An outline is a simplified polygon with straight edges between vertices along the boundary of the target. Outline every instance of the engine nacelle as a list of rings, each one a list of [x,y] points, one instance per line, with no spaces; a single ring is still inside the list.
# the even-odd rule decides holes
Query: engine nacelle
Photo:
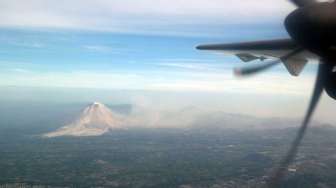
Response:
[[[328,75],[326,75],[326,77],[325,90],[328,95],[332,98],[336,100],[336,73],[333,67],[332,71],[331,69]]]

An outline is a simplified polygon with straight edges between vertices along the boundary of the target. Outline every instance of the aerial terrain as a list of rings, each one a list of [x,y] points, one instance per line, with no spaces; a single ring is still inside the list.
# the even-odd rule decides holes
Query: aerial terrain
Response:
[[[205,126],[198,125],[193,127],[169,128],[132,127],[129,123],[125,123],[122,119],[129,116],[132,111],[132,105],[123,104],[109,105],[96,102],[76,105],[71,111],[59,106],[50,107],[48,112],[70,114],[69,118],[65,120],[55,115],[49,115],[47,119],[33,120],[26,120],[26,126],[18,125],[13,120],[2,118],[2,123],[9,126],[1,126],[0,137],[0,185],[10,187],[31,187],[35,186],[48,187],[178,187],[182,188],[221,187],[229,188],[238,187],[259,187],[263,185],[277,162],[281,159],[296,131],[295,121],[274,119],[260,119],[241,115],[227,114],[223,116],[230,121],[218,121],[212,122]],[[324,124],[313,127],[309,132],[294,163],[288,170],[288,174],[283,184],[287,187],[334,187],[336,183],[335,179],[336,141],[333,137],[336,133],[336,127]],[[250,124],[251,128],[237,129],[224,125],[231,123],[237,126],[246,126],[234,119],[249,119],[245,124]],[[252,124],[262,124],[262,122],[275,125],[267,129],[261,129]]]

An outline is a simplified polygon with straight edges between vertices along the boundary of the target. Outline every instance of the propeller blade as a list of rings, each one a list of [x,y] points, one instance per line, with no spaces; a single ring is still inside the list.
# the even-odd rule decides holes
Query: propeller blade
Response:
[[[324,63],[320,63],[317,77],[313,94],[306,114],[303,122],[300,128],[297,133],[297,135],[290,148],[286,156],[280,164],[273,175],[268,183],[268,187],[271,188],[276,188],[279,186],[280,182],[284,176],[286,171],[287,171],[289,165],[291,164],[295,157],[298,151],[298,148],[306,132],[309,123],[316,107],[323,91],[327,74],[329,70],[328,66]]]
[[[270,68],[278,64],[287,60],[293,56],[294,56],[304,50],[302,48],[298,48],[283,56],[278,60],[268,62],[251,66],[248,66],[240,68],[235,68],[234,70],[234,74],[237,76],[247,76],[255,74],[261,72]]]
[[[289,0],[298,7],[302,7],[312,3],[316,3],[316,0]]]

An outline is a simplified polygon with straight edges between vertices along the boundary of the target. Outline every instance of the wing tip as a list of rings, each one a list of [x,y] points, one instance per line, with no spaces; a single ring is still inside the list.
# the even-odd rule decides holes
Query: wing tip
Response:
[[[204,44],[196,46],[196,49],[199,50],[223,50],[221,49],[223,46],[223,44]]]
[[[199,50],[208,50],[208,45],[200,45],[196,46],[196,49]]]

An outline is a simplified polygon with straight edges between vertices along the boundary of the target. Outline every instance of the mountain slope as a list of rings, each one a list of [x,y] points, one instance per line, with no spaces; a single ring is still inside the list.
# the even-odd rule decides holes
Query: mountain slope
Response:
[[[107,107],[103,104],[95,102],[90,105],[84,109],[79,117],[76,121],[57,130],[43,135],[45,137],[71,136],[97,136],[102,135],[113,129],[125,129],[122,125],[122,118],[115,114]]]

